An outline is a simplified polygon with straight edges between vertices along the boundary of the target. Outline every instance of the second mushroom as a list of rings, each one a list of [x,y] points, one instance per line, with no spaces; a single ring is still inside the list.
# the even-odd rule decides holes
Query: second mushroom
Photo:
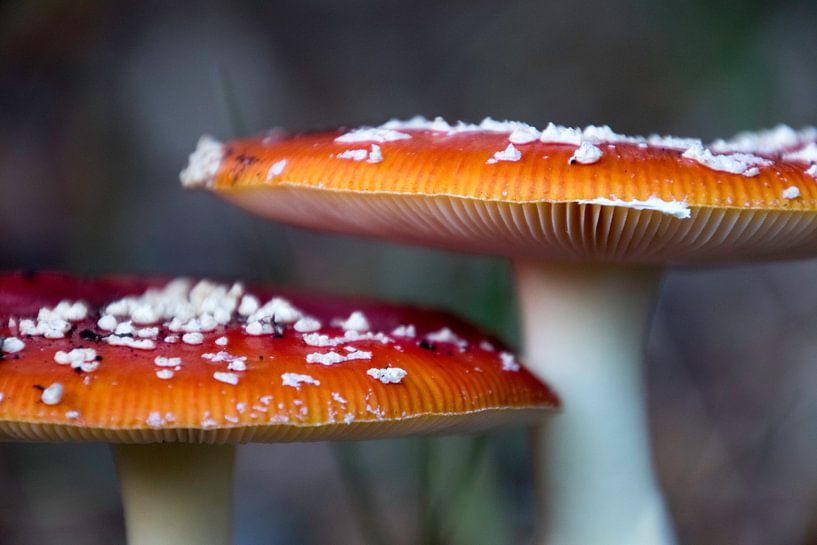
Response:
[[[166,281],[129,278],[86,280],[55,274],[3,273],[0,282],[0,441],[99,441],[113,444],[121,482],[129,545],[181,544],[226,545],[231,541],[230,517],[235,445],[240,443],[364,439],[422,434],[479,431],[510,423],[532,422],[559,405],[552,391],[520,366],[498,345],[490,345],[480,332],[448,314],[368,301],[357,301],[316,294],[287,297],[268,289],[181,279]],[[437,347],[420,346],[419,341],[438,333]]]

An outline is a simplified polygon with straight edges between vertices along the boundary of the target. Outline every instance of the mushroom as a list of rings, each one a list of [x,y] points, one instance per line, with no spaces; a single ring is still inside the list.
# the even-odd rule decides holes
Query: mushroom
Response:
[[[542,131],[524,123],[486,120],[477,125],[419,118],[352,130],[284,136],[278,133],[224,143],[203,137],[181,177],[184,186],[209,188],[222,197],[267,218],[311,228],[511,258],[521,306],[527,363],[534,374],[551,381],[566,403],[563,417],[542,423],[533,436],[540,501],[540,540],[550,544],[668,544],[676,540],[653,471],[646,420],[641,351],[661,274],[666,266],[797,257],[817,253],[817,129],[794,130],[784,126],[705,146],[699,139],[653,136],[645,138],[617,134],[608,127],[571,128],[550,124]]]
[[[63,275],[0,273],[0,441],[99,441],[112,443],[121,481],[128,540],[131,545],[166,543],[226,544],[230,542],[230,508],[235,445],[240,443],[367,439],[421,434],[480,431],[508,423],[531,422],[559,404],[552,391],[524,369],[507,365],[508,353],[486,349],[484,334],[446,313],[306,293],[284,297],[265,288],[246,290],[241,284],[225,285],[207,281],[120,279],[81,280]],[[451,335],[432,344],[424,340],[442,331]]]

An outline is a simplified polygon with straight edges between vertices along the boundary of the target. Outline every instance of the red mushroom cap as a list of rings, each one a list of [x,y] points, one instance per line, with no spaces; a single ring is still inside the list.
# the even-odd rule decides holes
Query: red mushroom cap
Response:
[[[241,287],[208,283],[175,284],[176,294],[197,308],[170,311],[188,315],[174,322],[161,308],[169,284],[166,280],[122,278],[82,280],[58,274],[0,274],[0,342],[6,350],[0,356],[0,440],[144,442],[169,441],[222,443],[372,438],[436,432],[478,430],[512,422],[523,424],[559,404],[553,392],[527,372],[496,342],[450,314],[382,303],[310,294],[284,294],[268,288],[247,289],[263,305],[254,315],[244,316],[254,305],[239,309]],[[277,320],[263,313],[264,303],[274,297]],[[215,309],[235,307],[227,319]],[[119,325],[121,336],[110,330],[114,320]],[[219,317],[223,323],[214,324],[206,315]],[[183,342],[184,329],[194,332]],[[253,331],[253,321],[262,331]]]
[[[480,125],[453,125],[419,118],[405,122],[392,121],[379,127],[288,136],[277,134],[223,143],[204,138],[181,177],[186,186],[207,186],[223,197],[261,215],[300,226],[475,252],[538,259],[656,264],[800,256],[817,253],[817,129],[778,128],[704,146],[699,139],[665,137],[630,137],[614,133],[609,127],[568,128],[551,125],[541,131],[523,123],[486,120]]]

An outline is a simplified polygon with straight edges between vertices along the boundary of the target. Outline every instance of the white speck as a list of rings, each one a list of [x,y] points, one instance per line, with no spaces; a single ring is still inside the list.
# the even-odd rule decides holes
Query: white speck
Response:
[[[383,158],[381,147],[373,143],[370,150],[362,149],[356,149],[346,150],[340,153],[336,154],[336,157],[340,159],[358,161],[362,161],[366,160],[367,163],[374,164],[382,162]]]
[[[540,138],[541,134],[536,128],[526,124],[520,124],[519,126],[515,127],[509,136],[509,141],[515,144],[522,145],[536,141]]]
[[[97,358],[97,354],[94,349],[84,348],[73,349],[69,352],[57,351],[54,356],[54,361],[61,365],[69,365],[74,369],[80,369],[87,372],[94,371],[98,366]]]
[[[60,403],[64,394],[64,388],[62,384],[54,382],[44,390],[41,395],[41,399],[44,404],[51,406]]]
[[[531,136],[540,134],[535,128],[525,123],[516,121],[501,121],[486,117],[478,124],[465,123],[460,121],[453,126],[440,117],[436,117],[433,121],[420,116],[416,116],[408,120],[391,120],[381,126],[381,128],[412,130],[425,130],[445,133],[450,136],[463,133],[476,132],[510,133],[509,138],[511,142],[520,144],[531,142]]]
[[[238,310],[238,314],[242,316],[248,316],[252,314],[258,310],[260,303],[258,299],[254,295],[247,294],[242,297]]]
[[[239,413],[243,414],[246,410],[247,405],[243,402],[240,402],[236,404],[236,409]]]
[[[577,163],[584,164],[592,164],[597,162],[604,155],[600,148],[588,142],[582,142],[580,146],[575,151],[568,161],[568,164],[573,164]]]
[[[348,403],[349,402],[338,393],[336,392],[332,392],[331,396],[333,400],[334,400],[339,403],[344,404]]]
[[[807,174],[817,179],[817,164],[813,165],[812,165],[806,170],[806,174]]]
[[[363,341],[378,341],[386,345],[394,340],[381,332],[375,333],[368,331],[363,333],[353,330],[347,330],[342,337],[330,337],[324,334],[314,333],[303,334],[304,343],[310,346],[321,347],[336,346],[350,342]],[[336,323],[340,324],[340,320]]]
[[[186,344],[195,345],[202,344],[203,340],[203,334],[196,332],[189,333],[185,333],[182,337],[182,341]]]
[[[318,352],[307,354],[306,359],[306,363],[318,363],[326,366],[330,366],[334,364],[343,362],[347,360],[346,357],[334,351],[332,351],[325,353],[318,353]]]
[[[376,145],[377,144],[372,144],[371,149],[367,162],[373,164],[379,163],[383,161],[383,157],[380,146]]]
[[[267,395],[259,397],[259,401],[264,404],[269,405],[272,401],[274,396],[270,395]]]
[[[139,305],[131,311],[131,316],[134,323],[142,325],[155,323],[159,318],[153,308],[148,305]]]
[[[584,204],[630,208],[638,210],[653,210],[682,219],[686,219],[691,217],[691,211],[686,201],[665,201],[655,196],[651,196],[645,200],[641,200],[635,199],[631,201],[624,201],[612,196],[612,199],[604,198],[600,198],[585,200],[578,200],[578,204]]]
[[[151,338],[155,339],[158,335],[159,331],[158,327],[150,327],[146,328],[141,328],[136,331],[136,335],[141,338]]]
[[[490,352],[493,352],[495,349],[494,345],[488,341],[482,340],[479,345],[482,350]]]
[[[800,198],[801,194],[800,189],[796,186],[791,186],[783,190],[782,197],[789,200]]]
[[[228,363],[228,370],[233,371],[237,371],[242,372],[248,370],[245,362],[246,358],[242,357],[243,358],[238,358]]]
[[[124,346],[136,349],[150,350],[155,348],[155,342],[149,339],[135,339],[132,337],[127,336],[109,335],[103,339],[109,344],[113,346]]]
[[[702,145],[701,139],[691,138],[687,138],[671,136],[663,136],[654,134],[649,136],[646,142],[639,142],[638,144],[640,148],[647,148],[648,144],[657,147],[667,148],[677,150],[685,150],[696,145]]]
[[[328,335],[315,333],[307,333],[309,334],[304,334],[302,338],[307,345],[317,347],[323,347],[330,346],[334,344],[332,339]]]
[[[246,371],[247,368],[246,363],[247,356],[236,356],[225,351],[221,351],[215,354],[209,353],[202,354],[202,358],[206,359],[214,363],[223,362],[227,362],[229,371]]]
[[[265,334],[265,333],[270,334],[272,333],[272,327],[268,324],[263,324],[258,321],[254,321],[246,324],[244,327],[245,332],[249,335],[254,336],[259,336]]]
[[[219,325],[219,321],[212,315],[208,313],[203,313],[199,316],[185,321],[175,317],[167,324],[168,329],[175,332],[197,333],[213,331]],[[222,321],[225,323],[229,321],[230,316],[227,312],[226,319]]]
[[[749,177],[759,175],[759,166],[770,166],[772,162],[761,157],[755,155],[743,153],[723,154],[715,155],[708,149],[699,144],[695,144],[686,150],[682,155],[682,157],[693,160],[713,170],[721,171],[736,174],[740,174]]]
[[[107,314],[101,317],[97,322],[97,325],[100,329],[108,331],[114,331],[118,325],[116,319],[113,315]]]
[[[79,411],[75,410],[68,410],[70,411],[66,411],[65,416],[67,419],[74,420],[79,419],[81,415]]]
[[[167,380],[173,378],[174,374],[174,371],[169,369],[160,369],[155,371],[156,377],[163,380]]]
[[[7,353],[16,353],[21,351],[25,347],[25,343],[17,337],[6,337],[2,342],[2,346],[0,346],[0,351]]]
[[[321,325],[320,321],[310,317],[302,317],[296,321],[293,327],[295,331],[304,333],[316,331],[320,329]]]
[[[282,159],[272,164],[268,172],[266,179],[270,181],[273,177],[278,176],[283,172],[287,164],[287,159]]]
[[[344,423],[348,424],[354,421],[355,417],[353,413],[347,413],[344,417]]]
[[[286,324],[295,322],[304,315],[301,311],[293,306],[288,300],[278,297],[274,297],[248,316],[247,322],[269,322],[273,320],[278,323]]]
[[[382,143],[406,139],[410,139],[411,135],[386,128],[361,127],[346,133],[336,138],[334,142],[343,143],[370,142]]]
[[[154,365],[162,367],[175,367],[181,364],[181,357],[167,357],[157,356],[154,360]]]
[[[375,368],[371,368],[367,370],[367,374],[373,378],[380,381],[385,384],[394,383],[400,383],[407,374],[407,373],[404,369],[396,367],[386,368],[381,369]]]
[[[224,152],[222,144],[208,135],[204,135],[199,140],[196,149],[189,157],[189,161],[188,165],[180,174],[180,179],[184,187],[211,187],[223,159]]]
[[[414,325],[400,325],[394,329],[391,333],[392,336],[399,337],[403,337],[412,338],[416,336],[416,330]]]
[[[215,344],[219,346],[226,346],[228,343],[228,338],[225,336],[221,336],[223,337],[220,337],[215,340]]]
[[[369,330],[370,328],[369,322],[363,313],[359,311],[353,311],[346,320],[342,320],[338,322],[339,326],[348,331],[356,331],[360,332]]]
[[[2,403],[3,402],[5,398],[5,394],[1,392],[0,393],[0,403]]]
[[[795,151],[783,154],[783,159],[787,161],[794,161],[810,163],[817,163],[817,143],[812,142],[800,149]]]
[[[520,370],[520,365],[516,360],[514,355],[508,352],[500,352],[499,355],[503,371],[509,371],[516,372]]]
[[[162,426],[165,422],[160,413],[156,411],[152,411],[154,412],[150,412],[146,421],[147,425],[154,428]]]
[[[224,415],[224,420],[233,424],[238,424],[241,420],[237,417],[232,415]]]
[[[77,321],[85,319],[88,312],[88,308],[86,304],[82,302],[60,301],[53,309],[58,316],[64,320],[69,321]]]
[[[340,159],[356,161],[362,161],[367,159],[369,151],[365,149],[352,149],[350,150],[346,150],[342,152],[337,154],[336,157]]]
[[[711,148],[719,152],[732,152],[736,151],[750,153],[776,154],[804,144],[817,138],[817,130],[813,127],[806,127],[798,131],[788,126],[781,124],[771,129],[767,129],[755,132],[743,132],[738,134],[730,140],[718,140],[712,143]]]
[[[494,153],[493,157],[487,160],[485,164],[494,164],[501,161],[516,162],[520,160],[523,154],[511,143],[503,150]]]
[[[19,330],[22,335],[41,336],[50,339],[64,338],[66,332],[68,332],[72,327],[69,321],[64,318],[66,314],[66,302],[62,302],[63,307],[59,311],[47,307],[43,307],[39,309],[36,320],[26,319],[21,320],[19,324]]]
[[[86,373],[90,373],[96,371],[99,367],[99,361],[95,359],[94,360],[82,362],[72,368],[77,369],[77,368]]]
[[[177,343],[179,339],[180,338],[176,335],[168,335],[162,340],[166,343],[170,344]]]
[[[320,382],[309,375],[294,373],[282,373],[281,377],[283,385],[292,387],[299,389],[302,384],[320,385]]]
[[[540,141],[546,143],[570,144],[579,146],[582,142],[582,131],[578,128],[571,128],[549,123],[545,129],[541,132]]]
[[[214,428],[219,425],[215,418],[212,418],[208,416],[205,416],[205,417],[201,419],[201,427],[204,428]]]
[[[372,360],[372,353],[367,351],[355,350],[346,355],[346,361],[357,360]]]
[[[117,324],[113,334],[120,336],[125,335],[132,335],[135,333],[135,329],[133,326],[131,321],[127,321],[122,323]]]
[[[435,332],[429,333],[426,337],[427,341],[435,343],[447,343],[456,344],[461,350],[467,348],[468,342],[456,335],[453,331],[446,327],[445,327]]]
[[[213,378],[218,381],[228,384],[233,385],[237,385],[239,381],[239,376],[232,372],[220,372],[218,371],[213,373]]]

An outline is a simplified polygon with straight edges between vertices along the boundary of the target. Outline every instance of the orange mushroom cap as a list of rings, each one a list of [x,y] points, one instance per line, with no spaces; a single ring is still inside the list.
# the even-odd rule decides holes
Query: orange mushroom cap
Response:
[[[477,252],[539,259],[586,260],[639,263],[672,263],[808,255],[817,249],[817,129],[794,130],[782,127],[704,146],[699,140],[652,136],[648,138],[620,136],[604,126],[574,129],[552,125],[541,131],[522,123],[486,121],[477,126],[416,119],[405,122],[394,121],[372,128],[285,136],[278,133],[224,143],[203,139],[181,178],[186,186],[207,186],[223,197],[265,217],[307,227]]]
[[[266,287],[248,290],[262,303],[261,310],[238,308],[240,288],[204,282],[195,285],[154,279],[119,278],[83,280],[49,272],[32,275],[9,273],[0,275],[0,379],[0,440],[143,442],[168,441],[219,443],[374,438],[422,433],[480,430],[511,422],[525,424],[559,403],[553,392],[517,364],[496,341],[449,314],[389,304],[309,294],[288,293],[285,300]],[[264,316],[264,301],[270,299],[280,318]],[[266,331],[248,334],[253,320]],[[195,308],[178,310],[180,299]],[[215,309],[233,308],[228,318]],[[166,312],[187,314],[174,321]],[[205,315],[221,317],[216,326]],[[199,329],[185,339],[184,331]]]

